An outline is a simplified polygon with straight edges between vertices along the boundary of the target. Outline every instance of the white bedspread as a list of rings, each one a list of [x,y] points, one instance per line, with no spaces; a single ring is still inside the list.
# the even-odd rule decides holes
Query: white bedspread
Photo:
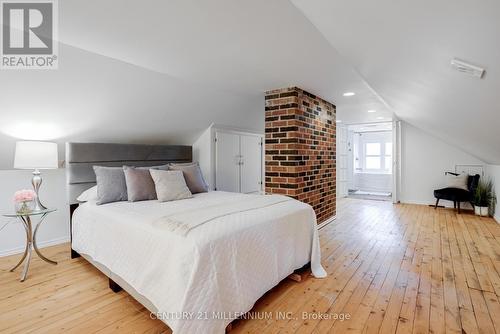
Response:
[[[237,200],[245,201],[249,195],[220,192],[210,192],[196,195],[190,199],[161,203],[155,201],[114,203],[98,206],[92,202],[85,203],[76,210],[73,217],[73,249],[106,266],[154,304],[163,316],[163,321],[176,333],[222,333],[234,317],[251,310],[256,300],[295,270],[310,262],[313,274],[317,277],[323,277],[327,274],[321,266],[320,249],[315,214],[310,206],[295,200],[286,201],[258,209],[240,212],[215,218],[191,231],[186,237],[159,228],[151,223],[165,216],[212,206],[218,203]]]

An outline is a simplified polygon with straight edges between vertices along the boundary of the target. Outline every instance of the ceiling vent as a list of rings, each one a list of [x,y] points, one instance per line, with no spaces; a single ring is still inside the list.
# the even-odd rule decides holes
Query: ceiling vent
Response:
[[[451,66],[456,70],[474,77],[481,78],[482,78],[483,75],[485,71],[484,69],[466,62],[455,58],[451,60]]]

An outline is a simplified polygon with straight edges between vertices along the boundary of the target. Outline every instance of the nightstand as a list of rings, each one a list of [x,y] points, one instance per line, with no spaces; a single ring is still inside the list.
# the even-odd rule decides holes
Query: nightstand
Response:
[[[30,212],[32,213],[21,213],[5,214],[4,217],[14,218],[18,218],[22,223],[25,229],[26,233],[26,247],[23,255],[19,263],[10,270],[11,272],[17,269],[24,261],[24,268],[21,277],[21,282],[24,282],[26,279],[31,259],[33,249],[41,259],[53,265],[57,265],[57,262],[51,260],[45,257],[40,251],[37,246],[36,239],[37,232],[40,226],[43,222],[47,216],[49,214],[56,211],[56,209],[45,209],[45,210]],[[38,223],[33,232],[33,229],[31,217],[38,217]]]

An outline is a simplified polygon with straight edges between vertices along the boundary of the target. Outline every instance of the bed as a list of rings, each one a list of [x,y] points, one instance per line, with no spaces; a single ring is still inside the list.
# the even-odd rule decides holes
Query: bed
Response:
[[[157,201],[121,202],[99,205],[92,201],[81,204],[76,208],[74,196],[95,182],[88,170],[93,165],[119,165],[123,164],[150,166],[163,162],[191,161],[191,147],[102,144],[66,144],[69,193],[72,213],[72,252],[82,256],[109,277],[115,288],[119,286],[124,289],[170,327],[174,333],[224,333],[226,327],[231,321],[249,311],[261,296],[297,269],[309,263],[314,276],[323,278],[326,274],[321,265],[319,241],[314,211],[309,205],[284,197],[265,204],[267,197],[215,191],[197,194],[192,198],[162,203]],[[204,216],[203,223],[184,234],[174,233],[162,224],[163,217],[187,214],[193,217]]]

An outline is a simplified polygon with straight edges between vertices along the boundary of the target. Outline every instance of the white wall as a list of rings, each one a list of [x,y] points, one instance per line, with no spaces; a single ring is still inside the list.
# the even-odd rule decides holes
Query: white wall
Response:
[[[497,199],[497,201],[500,201],[500,165],[488,165],[486,168],[486,175],[492,179],[493,181]],[[496,221],[500,223],[500,210],[498,204],[497,205],[496,211],[494,217]]]
[[[42,247],[64,242],[69,241],[69,210],[66,203],[65,178],[65,172],[63,168],[58,170],[52,170],[42,171],[43,183],[40,192],[40,197],[45,206],[52,208],[57,208],[56,212],[49,214],[38,232],[38,245]],[[11,213],[14,211],[14,205],[12,200],[14,192],[21,189],[31,189],[31,179],[32,175],[30,171],[0,171],[0,183],[2,186],[0,189],[0,214]],[[21,223],[13,219],[6,218],[2,216],[0,219],[0,228],[9,223],[4,229],[0,231],[0,256],[8,255],[24,251],[25,242],[26,238],[24,229]]]
[[[425,132],[402,121],[401,137],[402,153],[401,163],[402,173],[400,201],[404,203],[429,204],[434,204],[435,200],[432,191],[445,186],[445,171],[454,171],[457,164],[471,164],[486,165],[484,162],[476,158],[454,146],[448,144]],[[453,206],[453,203],[446,201],[441,201],[439,205]]]

